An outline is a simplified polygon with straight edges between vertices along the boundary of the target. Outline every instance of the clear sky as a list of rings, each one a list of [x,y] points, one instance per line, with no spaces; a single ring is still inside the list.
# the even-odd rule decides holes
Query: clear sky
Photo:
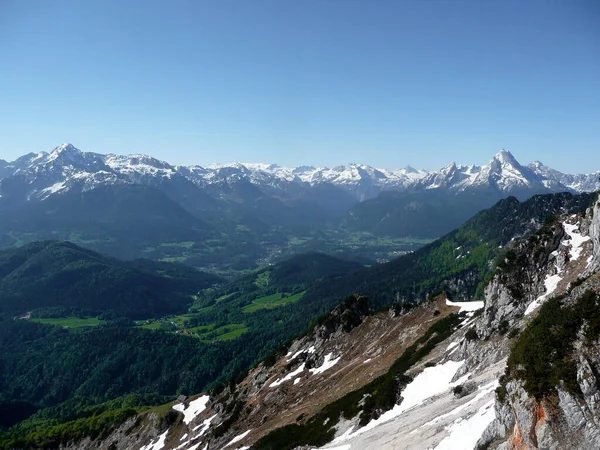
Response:
[[[391,169],[409,164],[426,169],[436,169],[451,162],[484,164],[504,146],[524,164],[536,159],[566,172],[588,172],[600,169],[600,1],[543,0],[509,1],[296,0],[141,1],[125,0],[0,0],[0,158],[10,160],[29,151],[49,150],[63,142],[71,142],[82,150],[121,153],[143,152],[173,163],[270,162],[285,165],[336,165],[355,161]]]

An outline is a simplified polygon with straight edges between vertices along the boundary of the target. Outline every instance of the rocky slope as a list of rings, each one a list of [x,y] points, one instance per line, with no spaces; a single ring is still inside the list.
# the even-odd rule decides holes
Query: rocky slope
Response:
[[[327,449],[449,449],[488,448],[511,449],[565,448],[586,449],[600,447],[599,392],[600,350],[600,232],[600,205],[598,201],[584,213],[564,215],[548,221],[535,235],[513,242],[506,250],[485,290],[485,302],[450,302],[444,294],[409,311],[402,304],[370,316],[365,298],[351,297],[317,323],[312,331],[266,360],[242,378],[220,389],[170,406],[180,414],[165,422],[153,411],[124,422],[107,437],[70,444],[64,448],[156,450],[169,449]]]

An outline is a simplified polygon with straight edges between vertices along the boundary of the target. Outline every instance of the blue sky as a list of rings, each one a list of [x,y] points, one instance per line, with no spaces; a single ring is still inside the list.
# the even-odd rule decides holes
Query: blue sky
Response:
[[[174,163],[261,161],[289,165],[334,165],[357,161],[389,169],[410,164],[431,170],[451,162],[484,164],[504,146],[524,164],[536,159],[565,172],[587,172],[600,169],[600,1],[395,1],[389,0],[257,1],[57,1],[4,0],[0,2],[0,158],[10,160],[29,151],[49,150],[63,142],[71,142],[82,150],[120,153],[143,152]]]

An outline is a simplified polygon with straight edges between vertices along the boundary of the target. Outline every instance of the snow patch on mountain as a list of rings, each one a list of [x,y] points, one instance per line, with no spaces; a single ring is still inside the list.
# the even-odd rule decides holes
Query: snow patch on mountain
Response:
[[[263,163],[237,163],[206,166],[174,166],[144,154],[119,155],[82,152],[71,144],[64,143],[49,152],[42,152],[25,155],[10,163],[3,162],[0,166],[0,177],[7,178],[18,175],[26,181],[24,189],[30,189],[26,196],[32,199],[40,200],[74,190],[86,191],[96,187],[121,183],[138,184],[148,184],[181,177],[201,187],[245,180],[257,186],[284,189],[292,184],[317,185],[327,183],[337,186],[356,196],[358,200],[372,198],[382,191],[389,190],[414,192],[432,190],[447,190],[458,193],[476,189],[492,190],[505,194],[523,191],[533,193],[568,191],[576,192],[591,191],[600,188],[597,172],[587,175],[568,175],[549,168],[538,161],[523,167],[510,152],[503,150],[492,158],[489,164],[480,167],[473,165],[463,166],[452,163],[437,171],[418,170],[409,166],[393,170],[378,168],[362,164],[341,165],[332,168],[324,167],[302,166],[293,168]]]
[[[428,399],[436,395],[449,390],[450,386],[461,384],[462,378],[453,383],[452,381],[457,372],[464,363],[464,361],[447,361],[446,363],[440,364],[433,367],[427,367],[410,383],[406,387],[401,394],[403,398],[402,402],[396,405],[390,410],[385,412],[377,419],[371,420],[368,424],[354,432],[336,438],[333,442],[341,442],[352,439],[398,417],[405,412],[422,404]]]
[[[320,374],[323,373],[331,368],[336,364],[338,363],[341,358],[341,357],[336,358],[332,358],[332,353],[327,353],[329,354],[325,355],[323,364],[319,367],[317,368],[309,369],[310,372],[314,375]]]
[[[184,416],[183,422],[187,425],[205,409],[210,399],[209,395],[204,395],[192,401],[187,405],[183,403],[176,404],[172,408],[177,411],[182,412]]]

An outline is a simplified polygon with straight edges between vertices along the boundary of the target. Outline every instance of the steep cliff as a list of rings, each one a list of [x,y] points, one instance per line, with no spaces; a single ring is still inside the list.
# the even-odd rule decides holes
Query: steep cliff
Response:
[[[533,301],[530,295],[524,319],[518,319],[524,304],[513,299],[497,278],[489,285],[490,293],[498,298],[498,306],[487,315],[487,324],[494,324],[501,318],[524,330],[512,347],[505,374],[501,377],[495,406],[496,418],[483,435],[478,445],[483,447],[503,449],[529,449],[558,448],[581,449],[600,448],[600,341],[600,276],[597,272],[600,247],[598,237],[600,226],[599,206],[597,202],[585,215],[565,218],[561,224],[568,239],[563,239],[536,277],[530,277],[530,284],[520,282],[523,288],[533,292],[540,286],[540,276],[544,274],[545,291]],[[528,272],[531,264],[518,269]]]

